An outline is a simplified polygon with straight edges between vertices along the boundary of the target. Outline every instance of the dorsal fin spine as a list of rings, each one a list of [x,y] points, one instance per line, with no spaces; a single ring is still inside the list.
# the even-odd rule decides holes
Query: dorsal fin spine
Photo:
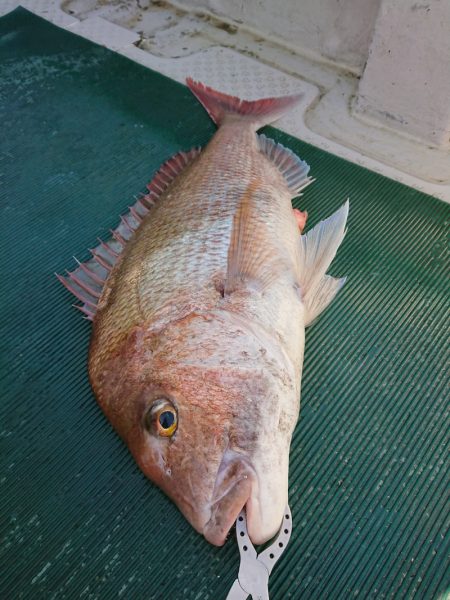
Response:
[[[87,277],[91,279],[96,283],[102,287],[103,287],[104,284],[106,280],[100,277],[94,272],[84,263],[80,262],[79,260],[74,257],[81,270],[85,273]]]
[[[90,250],[93,258],[83,263],[75,259],[78,267],[66,276],[56,275],[62,284],[85,305],[76,307],[81,310],[91,321],[95,314],[97,306],[97,301],[113,267],[120,257],[124,247],[159,198],[184,169],[188,165],[192,163],[202,150],[198,146],[187,152],[179,152],[164,163],[147,186],[149,193],[141,195],[129,209],[128,213],[120,216],[120,225],[111,231],[111,238],[106,242],[100,239],[97,247]],[[99,290],[93,289],[93,286],[98,286]]]
[[[79,286],[90,295],[98,299],[101,295],[100,292],[95,290],[85,282],[80,279],[74,272],[71,272],[67,271],[68,276]]]

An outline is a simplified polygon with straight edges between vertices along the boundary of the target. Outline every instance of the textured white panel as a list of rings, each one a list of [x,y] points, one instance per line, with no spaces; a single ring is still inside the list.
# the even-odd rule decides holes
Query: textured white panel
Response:
[[[65,28],[79,22],[77,18],[61,10],[59,0],[24,0],[20,1],[14,0],[2,0],[0,3],[0,16],[8,13],[20,6],[50,21],[56,25]]]
[[[137,33],[121,27],[99,17],[92,17],[82,21],[78,21],[67,28],[72,32],[82,36],[96,43],[113,50],[119,50],[128,46],[132,46],[135,42],[139,41],[140,37]]]

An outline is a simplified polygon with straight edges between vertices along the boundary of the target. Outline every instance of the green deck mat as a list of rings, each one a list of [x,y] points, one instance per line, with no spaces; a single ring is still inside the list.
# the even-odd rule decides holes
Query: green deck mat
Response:
[[[179,150],[207,143],[216,128],[187,88],[20,9],[0,19],[1,199],[1,503],[0,598],[173,599],[224,599],[238,571],[238,550],[233,536],[222,549],[211,546],[191,528],[175,507],[141,472],[98,408],[89,386],[86,365],[90,326],[71,305],[72,299],[53,275],[75,265],[71,257],[86,258],[98,235],[104,237],[163,161]],[[333,212],[348,196],[351,202],[348,234],[333,265],[331,273],[348,276],[347,284],[333,305],[308,332],[300,419],[291,451],[290,496],[294,526],[290,545],[271,576],[270,588],[273,599],[410,598],[441,598],[450,591],[446,560],[449,544],[447,513],[445,448],[447,443],[445,358],[448,347],[448,274],[445,261],[445,234],[450,219],[450,207],[435,199],[331,155],[269,127],[266,132],[308,161],[317,180],[306,192],[300,204],[310,212],[310,225]]]

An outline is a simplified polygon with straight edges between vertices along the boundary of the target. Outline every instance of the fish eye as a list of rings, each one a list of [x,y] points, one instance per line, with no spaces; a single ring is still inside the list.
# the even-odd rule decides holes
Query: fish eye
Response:
[[[149,432],[162,437],[171,437],[177,429],[178,421],[176,409],[170,400],[161,397],[160,399],[156,400],[148,411],[146,418],[146,427]]]

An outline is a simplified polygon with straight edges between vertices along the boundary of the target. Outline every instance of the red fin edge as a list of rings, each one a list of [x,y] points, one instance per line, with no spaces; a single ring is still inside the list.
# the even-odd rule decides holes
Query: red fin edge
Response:
[[[237,97],[225,94],[194,80],[190,77],[185,80],[188,87],[204,107],[214,122],[219,125],[223,122],[226,116],[231,115],[239,116],[241,119],[254,123],[257,129],[276,120],[295,106],[300,100],[302,96],[298,95],[265,98],[253,101],[243,100]]]

